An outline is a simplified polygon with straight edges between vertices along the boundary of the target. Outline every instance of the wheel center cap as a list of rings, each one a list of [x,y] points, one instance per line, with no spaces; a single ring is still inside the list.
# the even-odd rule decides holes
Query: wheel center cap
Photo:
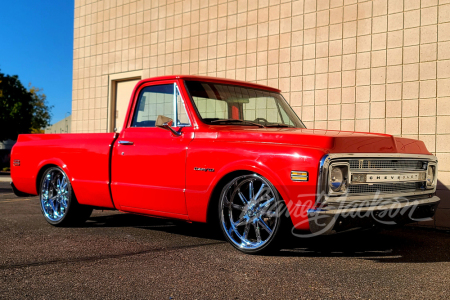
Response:
[[[256,203],[250,203],[247,208],[247,215],[250,217],[254,216],[255,214],[256,216],[257,210]]]

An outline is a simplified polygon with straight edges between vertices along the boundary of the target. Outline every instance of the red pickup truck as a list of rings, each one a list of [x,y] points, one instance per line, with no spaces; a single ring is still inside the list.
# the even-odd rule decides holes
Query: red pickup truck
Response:
[[[380,134],[307,129],[277,89],[247,82],[198,76],[167,76],[141,80],[134,89],[121,133],[63,134],[21,134],[12,150],[11,163],[12,187],[17,196],[39,195],[42,213],[50,225],[67,226],[86,221],[93,209],[116,209],[125,212],[197,222],[211,222],[221,227],[225,237],[234,247],[246,253],[258,253],[277,248],[284,239],[292,239],[294,235],[302,237],[346,231],[351,229],[412,222],[433,216],[440,199],[435,196],[437,180],[437,159],[429,152],[421,141]]]

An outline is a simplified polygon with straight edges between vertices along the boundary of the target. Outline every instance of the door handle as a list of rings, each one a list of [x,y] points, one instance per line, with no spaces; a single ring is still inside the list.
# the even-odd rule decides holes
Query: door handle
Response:
[[[120,145],[132,145],[135,143],[131,141],[124,141],[122,140],[118,142]]]

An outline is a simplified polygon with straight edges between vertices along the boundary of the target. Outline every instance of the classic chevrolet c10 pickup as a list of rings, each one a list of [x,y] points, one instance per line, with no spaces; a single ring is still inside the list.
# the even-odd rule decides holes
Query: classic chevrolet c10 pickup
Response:
[[[85,222],[89,217],[93,209],[116,209],[124,212],[196,222],[208,222],[221,228],[226,239],[235,247],[244,253],[260,253],[278,248],[285,239],[341,232],[359,228],[402,224],[423,220],[433,216],[440,199],[435,196],[437,180],[437,159],[429,152],[421,141],[381,134],[307,129],[277,89],[247,82],[198,76],[167,76],[141,80],[134,89],[121,133],[37,134],[20,135],[11,153],[11,173],[13,190],[17,196],[39,195],[41,209],[46,221],[55,226],[68,226]]]

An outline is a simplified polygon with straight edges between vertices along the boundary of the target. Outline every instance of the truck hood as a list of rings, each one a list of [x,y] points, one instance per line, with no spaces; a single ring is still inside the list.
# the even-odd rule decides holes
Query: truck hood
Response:
[[[422,141],[412,139],[396,137],[385,134],[367,133],[331,130],[321,130],[290,128],[256,128],[229,126],[214,126],[218,133],[214,136],[219,140],[225,140],[237,142],[251,142],[268,143],[287,144],[320,149],[327,153],[396,153],[419,154],[431,155]]]

